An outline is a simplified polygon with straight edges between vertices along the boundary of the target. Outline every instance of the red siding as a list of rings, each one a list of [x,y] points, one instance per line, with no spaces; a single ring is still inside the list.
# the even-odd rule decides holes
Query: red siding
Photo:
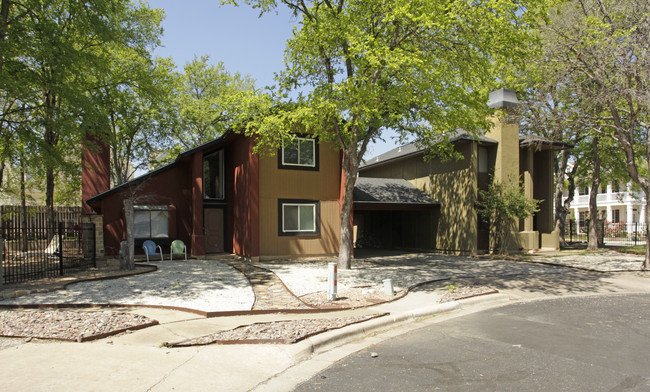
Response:
[[[174,239],[179,239],[183,241],[190,247],[192,224],[192,211],[191,200],[192,194],[190,176],[188,176],[189,164],[183,162],[173,167],[151,176],[143,181],[135,183],[132,189],[126,188],[102,198],[98,213],[103,214],[104,226],[104,241],[107,255],[117,255],[120,241],[125,239],[123,200],[136,192],[134,205],[164,205],[173,206],[170,210],[170,222],[175,217],[175,224],[170,226],[169,230],[170,236],[174,234]]]

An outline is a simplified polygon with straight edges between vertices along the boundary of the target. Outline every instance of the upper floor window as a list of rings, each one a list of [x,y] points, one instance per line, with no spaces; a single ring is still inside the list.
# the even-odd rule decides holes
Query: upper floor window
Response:
[[[203,161],[203,197],[206,199],[219,199],[223,200],[225,198],[224,185],[224,150],[218,150],[218,151],[205,155]]]
[[[310,170],[318,170],[318,160],[319,150],[317,141],[313,138],[301,137],[296,137],[291,144],[283,144],[279,158],[279,168],[286,168]]]
[[[619,182],[617,181],[613,181],[612,184],[612,192],[620,192]]]
[[[579,194],[580,195],[585,195],[589,194],[589,191],[587,187],[582,187],[582,186],[578,188]]]
[[[168,238],[168,224],[169,214],[167,206],[134,206],[134,238]]]

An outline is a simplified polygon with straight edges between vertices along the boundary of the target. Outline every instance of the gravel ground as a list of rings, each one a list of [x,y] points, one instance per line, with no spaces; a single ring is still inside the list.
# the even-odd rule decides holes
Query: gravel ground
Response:
[[[0,311],[0,335],[11,337],[43,338],[81,341],[85,338],[140,326],[152,323],[154,321],[142,315],[122,312],[108,311],[77,311],[55,310],[13,310],[11,311]]]
[[[536,257],[532,260],[574,267],[589,269],[602,272],[625,271],[641,271],[644,256],[610,251],[605,252],[583,253],[551,257]]]
[[[245,326],[238,327],[233,329],[175,343],[167,343],[167,345],[176,347],[183,346],[202,345],[222,342],[252,340],[278,340],[286,342],[294,342],[304,337],[364,321],[377,317],[379,315],[367,315],[363,316],[340,318],[318,319],[309,319],[282,321],[278,321],[266,323],[257,323]]]
[[[247,279],[238,271],[224,263],[214,260],[191,260],[189,261],[172,261],[156,262],[158,271],[145,274],[113,279],[71,284],[64,290],[36,294],[0,301],[0,304],[57,304],[64,303],[97,304],[154,305],[173,306],[208,311],[221,311],[250,310],[254,302],[254,294]]]

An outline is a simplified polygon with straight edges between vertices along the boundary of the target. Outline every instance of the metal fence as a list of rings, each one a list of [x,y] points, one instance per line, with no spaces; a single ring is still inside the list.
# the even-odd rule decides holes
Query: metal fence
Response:
[[[5,228],[22,228],[26,235],[33,237],[38,235],[40,230],[45,227],[57,227],[58,223],[63,223],[67,227],[73,227],[80,224],[82,211],[81,207],[55,207],[53,212],[54,216],[54,220],[51,219],[48,208],[44,206],[26,206],[24,210],[22,206],[10,205],[2,205],[0,208],[0,225]]]
[[[72,271],[95,266],[95,229],[92,223],[81,223],[70,226],[60,223],[56,226],[30,227],[0,227],[0,235],[3,245],[0,249],[0,257],[4,283],[14,283],[37,279],[60,276]]]
[[[624,222],[612,223],[601,220],[598,223],[599,243],[614,246],[633,246],[646,244],[646,234],[648,229],[648,225],[636,222],[630,223]],[[577,223],[574,220],[566,221],[565,229],[566,231],[565,238],[570,242],[588,241],[588,230],[589,224],[588,220],[584,222]]]

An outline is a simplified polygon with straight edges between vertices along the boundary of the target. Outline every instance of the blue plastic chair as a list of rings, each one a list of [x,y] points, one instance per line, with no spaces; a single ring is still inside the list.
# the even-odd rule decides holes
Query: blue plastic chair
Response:
[[[150,240],[145,240],[142,246],[147,259],[147,262],[149,262],[149,256],[155,256],[160,255],[161,259],[162,262],[163,260],[163,252],[161,247],[154,242]],[[155,251],[159,248],[160,252]]]
[[[174,256],[174,255],[178,254],[179,255],[184,254],[184,260],[187,260],[187,257],[186,246],[182,240],[174,240],[171,244],[170,256],[170,260],[172,260]]]

